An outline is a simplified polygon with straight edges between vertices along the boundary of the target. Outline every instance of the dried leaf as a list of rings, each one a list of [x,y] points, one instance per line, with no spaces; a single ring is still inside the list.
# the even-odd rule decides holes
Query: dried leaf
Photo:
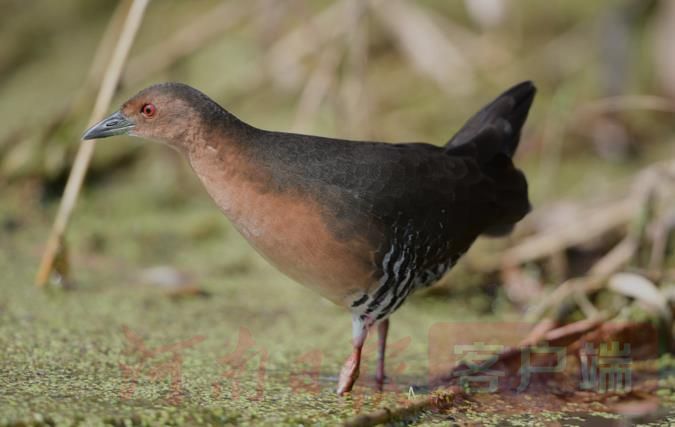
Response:
[[[173,288],[182,286],[186,283],[192,280],[184,273],[170,266],[155,266],[146,268],[140,272],[139,279],[142,283],[153,286],[164,288]]]
[[[645,305],[655,310],[659,311],[661,315],[670,320],[671,315],[666,303],[666,299],[654,283],[640,275],[629,273],[616,273],[609,279],[608,286],[613,291],[638,300]]]

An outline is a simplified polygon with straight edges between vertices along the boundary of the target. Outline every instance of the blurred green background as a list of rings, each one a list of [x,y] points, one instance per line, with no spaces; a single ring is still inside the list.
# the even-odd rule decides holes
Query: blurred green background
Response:
[[[165,147],[124,137],[99,142],[67,236],[67,260],[47,291],[32,286],[44,244],[113,44],[103,41],[106,30],[129,3],[106,0],[0,0],[0,325],[0,425],[47,421],[58,424],[135,423],[333,424],[347,416],[384,404],[366,395],[360,407],[332,395],[336,373],[349,348],[349,315],[289,280],[262,261],[218,212],[184,161]],[[478,268],[482,259],[497,259],[502,249],[546,226],[548,209],[559,205],[598,204],[626,194],[635,175],[656,161],[672,159],[675,127],[675,3],[670,1],[488,0],[183,1],[151,0],[109,112],[146,85],[164,81],[181,81],[202,90],[234,114],[257,127],[356,139],[445,143],[471,114],[513,83],[531,79],[540,88],[516,158],[528,176],[535,211],[510,240],[480,242],[459,267],[431,291],[415,297],[393,318],[392,342],[412,336],[401,384],[421,384],[426,380],[427,333],[432,324],[449,321],[520,320],[530,303],[565,279],[586,270],[598,247],[582,248],[567,256],[572,268],[557,279],[544,267],[533,274],[544,277],[533,294],[504,291],[499,273]],[[165,400],[171,385],[161,381],[140,386],[130,399],[120,395],[126,383],[119,365],[134,355],[123,326],[157,346],[201,336],[205,340],[185,351],[182,361],[182,400],[178,407]],[[263,402],[214,395],[212,386],[224,369],[217,361],[233,350],[240,326],[248,327],[260,347],[269,350],[267,397]],[[289,392],[287,377],[299,357],[313,349],[323,353],[319,394],[307,395]],[[241,381],[255,389],[255,375],[249,369]],[[672,261],[663,268],[672,275]]]

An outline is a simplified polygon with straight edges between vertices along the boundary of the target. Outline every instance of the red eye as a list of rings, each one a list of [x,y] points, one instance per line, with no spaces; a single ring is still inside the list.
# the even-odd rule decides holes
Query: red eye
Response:
[[[151,103],[147,103],[149,104],[144,104],[142,108],[141,107],[141,112],[145,117],[149,118],[154,116],[156,112],[156,107]]]

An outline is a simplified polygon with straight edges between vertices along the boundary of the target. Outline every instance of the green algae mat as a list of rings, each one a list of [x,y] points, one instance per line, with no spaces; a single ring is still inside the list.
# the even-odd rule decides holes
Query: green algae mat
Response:
[[[40,193],[30,187],[3,191],[0,240],[0,426],[47,425],[334,425],[349,421],[358,425],[368,425],[354,416],[407,407],[430,397],[429,382],[451,368],[444,356],[460,357],[451,345],[453,335],[473,343],[472,354],[494,343],[485,342],[485,331],[498,331],[499,345],[513,345],[526,331],[517,314],[505,310],[498,316],[485,314],[485,302],[470,294],[417,296],[393,318],[388,357],[389,382],[382,394],[374,390],[374,343],[366,347],[366,362],[354,394],[344,399],[335,395],[336,375],[350,348],[350,315],[275,272],[244,243],[192,181],[183,182],[181,193],[194,195],[179,199],[171,184],[153,180],[146,167],[133,173],[104,180],[90,187],[79,205],[69,237],[70,282],[55,280],[56,286],[40,291],[31,284],[55,205],[41,200]],[[407,414],[399,422],[421,425],[471,424],[478,425],[523,425],[542,424],[609,425],[626,419],[608,412],[609,405],[563,404],[565,390],[555,386],[520,395],[496,393],[473,394],[466,384],[461,397],[444,406],[432,405]],[[647,393],[654,416],[637,407],[640,420],[658,425],[672,417],[671,380],[652,374],[652,388]]]
[[[41,203],[39,195],[30,189],[3,192],[0,267],[3,276],[0,287],[0,426],[39,423],[60,425],[141,424],[159,425],[212,424],[335,424],[362,410],[373,409],[385,402],[379,397],[371,398],[367,385],[375,371],[370,359],[358,399],[344,399],[335,397],[336,373],[350,349],[350,315],[285,278],[259,258],[231,228],[203,194],[187,200],[176,200],[147,178],[136,182],[125,178],[117,182],[101,182],[82,197],[69,238],[71,282],[68,288],[36,289],[32,283],[43,242],[55,206]],[[424,334],[417,334],[437,319],[449,316],[447,304],[438,301],[417,312],[404,313],[392,342],[414,336],[406,351],[410,357],[404,376],[424,380]],[[175,270],[184,275],[187,292],[176,292],[160,273]],[[398,400],[397,392],[384,400]]]

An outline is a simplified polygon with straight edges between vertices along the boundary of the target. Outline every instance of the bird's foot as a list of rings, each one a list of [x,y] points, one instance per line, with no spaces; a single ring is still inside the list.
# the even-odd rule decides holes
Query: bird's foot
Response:
[[[352,354],[347,360],[344,365],[340,372],[337,391],[338,395],[343,395],[347,393],[351,392],[354,384],[359,376],[359,370],[360,358],[356,354]]]

